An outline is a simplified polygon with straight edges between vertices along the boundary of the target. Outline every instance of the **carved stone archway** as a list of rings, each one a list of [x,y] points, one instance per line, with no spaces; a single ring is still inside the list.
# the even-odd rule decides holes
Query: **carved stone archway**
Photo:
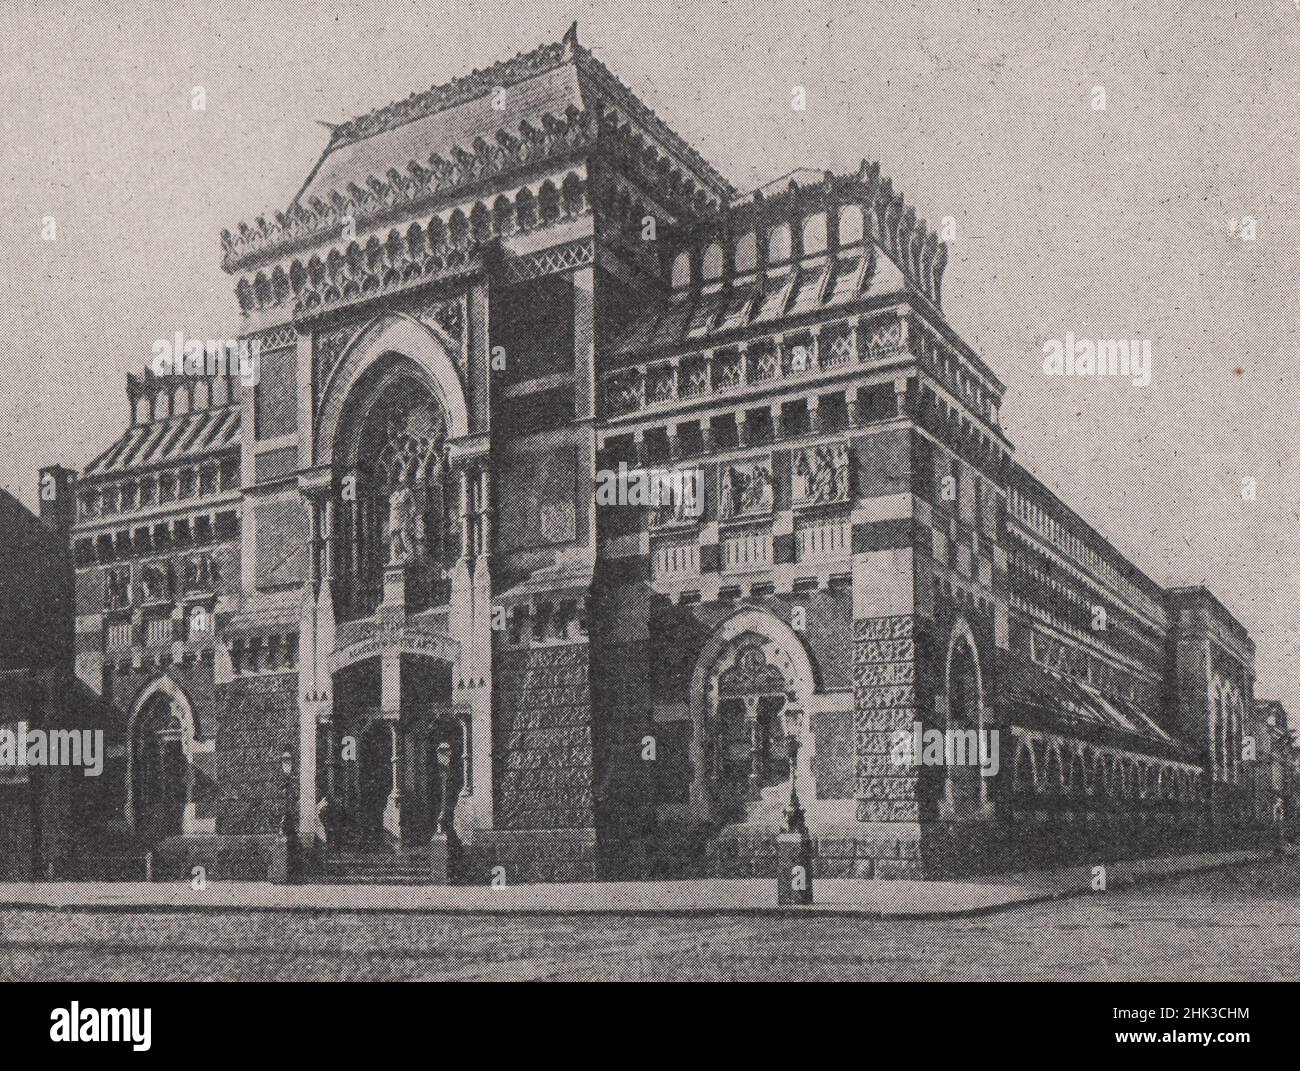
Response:
[[[692,677],[690,699],[692,725],[690,802],[693,813],[705,821],[757,820],[769,810],[775,818],[782,804],[782,790],[774,782],[783,782],[788,773],[781,765],[779,740],[785,735],[782,720],[786,708],[799,708],[803,719],[798,764],[799,792],[805,805],[815,800],[808,708],[818,686],[813,667],[801,640],[791,627],[766,611],[744,607],[722,622],[703,646]]]

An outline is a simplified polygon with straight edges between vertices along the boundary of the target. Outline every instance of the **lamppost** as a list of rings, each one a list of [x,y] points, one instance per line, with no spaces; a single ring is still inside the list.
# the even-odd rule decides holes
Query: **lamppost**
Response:
[[[785,833],[791,834],[806,833],[805,813],[800,802],[797,790],[797,764],[802,726],[802,710],[797,707],[787,704],[782,713],[785,733],[790,785],[789,801],[783,813],[785,818]]]
[[[812,844],[803,809],[797,793],[797,763],[804,718],[802,709],[796,706],[792,695],[782,712],[789,766],[790,790],[789,800],[784,812],[784,827],[777,837],[778,887],[778,903],[785,905],[807,905],[813,903],[813,867]]]
[[[281,756],[281,768],[283,775],[283,803],[279,829],[272,855],[269,878],[272,883],[289,883],[295,880],[300,870],[300,848],[298,842],[298,825],[293,780],[294,766],[292,753],[286,749]]]
[[[293,755],[288,749],[281,754],[281,767],[283,775],[282,789],[283,793],[283,812],[281,817],[280,836],[287,838],[297,838],[297,824],[296,809],[294,805],[293,780]]]
[[[456,800],[452,792],[453,782],[451,767],[453,748],[446,740],[437,745],[436,756],[438,774],[441,791],[441,799],[435,832],[431,839],[430,850],[430,879],[435,884],[450,884],[455,881],[458,869],[460,844],[454,826],[454,812]]]

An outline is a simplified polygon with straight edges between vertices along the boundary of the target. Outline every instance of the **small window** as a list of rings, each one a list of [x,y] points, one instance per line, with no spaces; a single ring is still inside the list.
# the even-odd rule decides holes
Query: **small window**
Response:
[[[862,242],[864,234],[864,222],[861,208],[855,204],[843,206],[839,215],[839,244],[843,246]]]

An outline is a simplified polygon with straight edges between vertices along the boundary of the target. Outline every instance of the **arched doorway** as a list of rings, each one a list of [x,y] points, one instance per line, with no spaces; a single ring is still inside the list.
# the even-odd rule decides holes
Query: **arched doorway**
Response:
[[[756,609],[744,609],[724,621],[705,644],[698,659],[691,686],[691,715],[694,722],[690,803],[696,817],[712,823],[776,824],[788,800],[789,768],[787,735],[793,722],[798,731],[798,791],[805,806],[816,800],[812,769],[812,741],[807,711],[815,689],[811,663],[796,633],[773,615]]]
[[[148,700],[135,719],[132,736],[132,778],[131,793],[133,825],[138,836],[151,842],[183,833],[185,812],[192,794],[192,770],[187,756],[183,722],[168,695],[158,694]]]
[[[705,740],[706,760],[712,779],[713,797],[721,815],[738,819],[743,818],[747,805],[761,800],[764,790],[787,783],[790,774],[783,714],[794,698],[781,671],[768,661],[760,636],[750,635],[739,643],[729,664],[718,673],[716,697]]]

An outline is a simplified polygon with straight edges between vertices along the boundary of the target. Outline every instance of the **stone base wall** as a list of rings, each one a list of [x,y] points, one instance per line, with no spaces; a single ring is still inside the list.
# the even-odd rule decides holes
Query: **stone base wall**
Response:
[[[814,876],[825,878],[854,878],[868,880],[924,878],[918,829],[915,825],[901,824],[897,833],[884,830],[868,834],[849,828],[813,829]],[[707,876],[720,878],[776,878],[776,829],[732,826],[709,839],[706,846]]]
[[[580,829],[543,829],[523,831],[499,830],[475,831],[472,839],[463,845],[457,882],[461,884],[486,885],[498,878],[511,886],[528,883],[594,881],[601,877],[598,861],[597,835],[594,828]]]
[[[494,678],[495,824],[501,830],[536,830],[539,838],[548,830],[583,829],[594,827],[594,764],[592,730],[589,647],[585,644],[568,644],[497,653]]]
[[[263,882],[267,880],[275,837],[267,835],[168,837],[154,848],[154,881],[191,881],[195,867],[203,866],[206,880],[242,880]]]
[[[1277,840],[1276,831],[1268,825],[1224,830],[1212,825],[1203,811],[1160,811],[1129,813],[1026,811],[1004,821],[925,822],[922,827],[922,860],[926,877],[933,879],[993,873],[1010,873],[1067,866],[1092,866],[1122,860],[1263,847]]]

